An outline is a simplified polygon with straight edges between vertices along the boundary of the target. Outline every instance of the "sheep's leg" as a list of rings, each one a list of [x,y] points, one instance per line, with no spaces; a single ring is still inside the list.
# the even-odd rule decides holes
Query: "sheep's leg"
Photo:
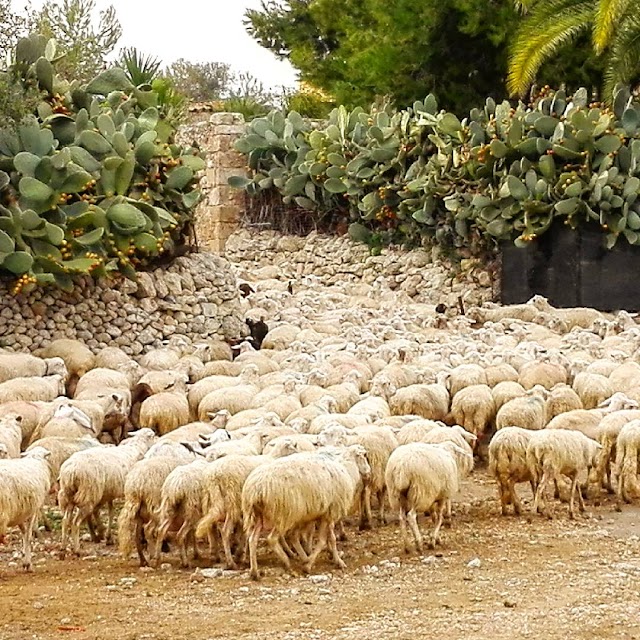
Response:
[[[577,491],[579,507],[580,512],[584,513],[585,511],[585,506],[584,497],[581,491],[579,490]],[[588,493],[585,492],[585,494],[588,498]],[[588,487],[588,482],[587,485]]]
[[[87,525],[93,542],[96,543],[100,542],[103,539],[105,531],[100,516],[100,511],[98,507],[87,517]]]
[[[181,562],[182,567],[187,568],[189,567],[189,562],[187,554],[187,547],[190,524],[185,520],[178,531],[176,535],[176,543],[178,544]]]
[[[80,528],[83,522],[87,521],[91,516],[93,508],[85,505],[78,508],[78,509],[72,523],[71,532],[73,552],[79,556],[80,550]]]
[[[231,543],[235,525],[228,513],[220,531],[224,556],[225,556],[226,568],[232,570],[237,568],[237,566],[231,550]]]
[[[359,528],[360,530],[371,529],[372,525],[371,495],[370,486],[366,486],[362,492],[361,497],[360,519]]]
[[[570,477],[571,481],[570,489],[569,510],[571,519],[575,519],[575,509],[574,505],[575,499],[575,494],[579,493],[578,482],[578,476],[576,472]],[[580,500],[582,500],[582,496],[580,494]]]
[[[69,504],[65,506],[63,512],[61,532],[61,545],[64,550],[68,543],[69,535],[69,531],[70,525],[72,521],[73,515],[73,506]]]
[[[539,483],[535,494],[533,507],[535,512],[540,513],[544,515],[545,510],[544,499],[544,491],[546,486],[550,480],[549,475],[547,470],[545,470]]]
[[[509,494],[508,490],[505,486],[504,482],[500,480],[497,484],[497,487],[499,498],[501,505],[501,514],[504,516],[508,515]]]
[[[417,522],[417,514],[415,509],[412,509],[408,512],[407,517],[408,525],[412,532],[415,541],[416,549],[418,553],[422,553],[423,547],[423,541],[422,536],[419,530]]]
[[[22,534],[23,550],[23,556],[22,565],[25,571],[32,571],[32,566],[31,543],[33,533],[33,529],[37,521],[38,515],[35,514],[27,521],[19,526]]]
[[[259,574],[257,558],[257,548],[261,530],[261,526],[260,522],[257,522],[251,526],[247,532],[247,542],[249,551],[250,565],[250,576],[252,580],[259,580]]]
[[[300,559],[304,562],[308,562],[309,558],[308,554],[304,548],[301,542],[301,533],[299,529],[293,533],[291,542],[296,552]]]
[[[310,573],[319,555],[327,545],[328,541],[328,520],[322,519],[317,530],[317,539],[316,544],[304,568],[305,573]]]
[[[289,558],[285,552],[281,544],[280,537],[276,531],[272,531],[267,538],[267,542],[273,551],[284,566],[287,572],[291,572],[292,570],[291,564]]]
[[[341,541],[346,541],[348,538],[344,525],[343,521],[342,520],[337,523],[336,528],[337,526],[337,539]]]
[[[166,518],[161,524],[158,529],[156,543],[153,555],[153,563],[156,568],[159,564],[162,547],[168,532],[170,525],[170,520]]]
[[[521,502],[517,493],[515,485],[515,481],[509,478],[508,485],[509,498],[514,510],[514,514],[518,516],[521,514],[522,508]]]
[[[557,500],[561,499],[560,498],[560,490],[559,483],[557,477],[554,477],[554,498]]]
[[[439,533],[441,527],[443,522],[444,517],[445,505],[441,500],[436,506],[437,520],[436,525],[433,532],[432,545],[432,549],[440,542]]]
[[[209,528],[207,532],[207,537],[209,553],[212,562],[218,562],[220,557],[218,545],[218,536],[220,535],[220,531],[217,525]],[[231,523],[231,534],[233,531],[233,523]],[[231,553],[230,548],[230,543],[229,546],[229,553]]]
[[[404,552],[408,554],[411,552],[411,548],[409,544],[407,533],[407,517],[403,507],[399,507],[398,515],[401,539],[403,544]]]
[[[385,510],[387,495],[387,490],[384,486],[378,493],[379,510],[379,514],[381,526],[386,524],[386,514]]]
[[[195,535],[195,531],[192,527],[187,536],[187,543],[191,542],[193,553],[194,560],[199,560],[200,556],[197,544],[197,540]]]
[[[111,500],[107,505],[108,517],[107,522],[107,526],[105,540],[106,545],[112,545],[113,543],[112,530],[113,532],[113,520],[115,511],[114,506]]]
[[[285,536],[282,536],[280,540],[280,544],[282,548],[286,554],[290,558],[295,556],[295,552],[294,551],[289,544],[289,543]]]
[[[342,569],[346,569],[346,565],[340,556],[337,547],[337,539],[336,537],[334,523],[330,523],[328,531],[328,545],[332,555],[332,557],[336,565]]]
[[[145,538],[144,534],[143,525],[141,521],[138,516],[135,525],[135,536],[136,550],[138,554],[140,566],[143,567],[148,566],[148,563],[144,553],[144,542]]]

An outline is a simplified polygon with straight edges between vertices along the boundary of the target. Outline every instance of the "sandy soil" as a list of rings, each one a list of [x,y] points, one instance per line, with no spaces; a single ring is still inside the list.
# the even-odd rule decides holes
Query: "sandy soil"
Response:
[[[423,556],[402,556],[395,522],[363,534],[351,528],[348,542],[341,544],[349,569],[338,573],[326,558],[319,562],[314,576],[287,576],[264,550],[265,577],[259,584],[249,581],[245,572],[220,572],[208,578],[199,571],[179,569],[175,555],[170,555],[159,570],[138,569],[133,559],[124,562],[112,548],[84,543],[84,557],[59,559],[58,534],[47,534],[36,546],[34,574],[24,574],[17,564],[18,538],[12,537],[8,546],[0,547],[0,640],[35,640],[66,637],[79,640],[270,639],[401,639],[423,637],[507,639],[530,638],[586,640],[640,638],[640,509],[632,505],[615,514],[610,500],[589,509],[587,516],[570,522],[565,504],[554,503],[556,517],[550,521],[538,516],[500,517],[493,484],[481,470],[467,482],[455,506],[453,527],[444,531],[444,547]]]

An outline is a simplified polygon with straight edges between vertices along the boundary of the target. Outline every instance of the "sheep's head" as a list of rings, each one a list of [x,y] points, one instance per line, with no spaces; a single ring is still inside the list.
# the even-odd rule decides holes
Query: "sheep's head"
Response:
[[[41,460],[48,460],[51,455],[50,451],[44,447],[40,446],[36,446],[29,449],[21,454],[21,457],[27,458],[31,458]]]
[[[298,433],[307,433],[309,428],[309,421],[303,418],[294,418],[287,424]]]
[[[4,459],[8,458],[8,450],[7,446],[4,443],[0,443],[0,459]]]
[[[362,479],[365,484],[370,480],[372,472],[367,453],[365,447],[359,444],[354,444],[347,447],[342,455],[346,457],[348,456],[356,465]]]
[[[45,366],[45,375],[59,375],[66,381],[69,376],[67,368],[65,362],[62,358],[58,357],[52,357],[44,360]]]
[[[467,442],[472,446],[478,439],[476,435],[468,431],[459,425],[454,425],[452,428],[464,438],[466,442]]]
[[[285,381],[283,387],[284,392],[288,394],[290,394],[295,393],[296,389],[297,383],[295,379],[290,378],[286,380]]]
[[[526,304],[532,305],[540,311],[544,311],[548,312],[553,311],[553,307],[549,304],[548,299],[540,295],[536,294]]]
[[[240,379],[244,382],[256,382],[259,378],[259,367],[255,364],[251,363],[244,366],[240,374]]]
[[[597,407],[603,409],[606,413],[610,413],[622,410],[631,410],[638,409],[639,405],[638,402],[630,398],[625,394],[621,392],[616,392],[608,399],[599,404]]]
[[[212,425],[219,429],[224,429],[231,415],[229,411],[225,409],[213,413],[209,413],[208,416],[210,419]]]

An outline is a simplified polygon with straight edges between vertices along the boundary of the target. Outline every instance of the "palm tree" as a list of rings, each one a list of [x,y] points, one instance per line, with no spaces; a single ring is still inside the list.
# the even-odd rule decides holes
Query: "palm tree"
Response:
[[[605,57],[604,96],[608,101],[612,96],[615,85],[619,83],[628,84],[636,78],[640,71],[640,0],[541,0],[516,3],[525,11],[530,10],[516,34],[511,49],[507,85],[511,95],[523,95],[534,80],[541,65],[550,58],[563,45],[574,41],[579,34],[590,29],[595,53]]]

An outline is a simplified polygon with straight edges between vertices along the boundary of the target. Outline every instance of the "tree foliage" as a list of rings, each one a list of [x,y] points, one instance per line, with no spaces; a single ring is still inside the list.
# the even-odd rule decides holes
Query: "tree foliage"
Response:
[[[122,29],[112,5],[99,13],[96,21],[95,0],[47,0],[40,11],[35,17],[35,30],[45,36],[56,40],[60,53],[66,54],[58,65],[58,71],[61,75],[83,81],[87,81],[105,68],[106,57],[113,51],[122,34]]]
[[[29,19],[26,12],[18,13],[13,10],[11,0],[0,0],[0,67],[4,66],[4,61],[13,50],[18,40],[22,37],[26,36],[29,30]]]
[[[391,3],[385,0],[263,0],[261,10],[248,10],[246,26],[249,32],[258,42],[282,59],[288,59],[299,71],[302,80],[328,92],[340,103],[350,106],[367,104],[380,95],[391,95],[398,106],[405,106],[433,91],[444,107],[461,114],[490,95],[497,99],[506,97],[507,49],[520,17],[511,0],[397,0]],[[568,60],[553,61],[554,84],[561,78],[570,86],[589,85],[588,78],[594,71],[585,64],[586,55],[579,51],[567,51]]]
[[[218,100],[225,96],[229,89],[233,75],[229,64],[216,62],[197,63],[182,58],[170,64],[165,73],[172,81],[176,89],[194,101],[200,102]]]
[[[597,63],[604,73],[604,98],[611,99],[616,84],[635,84],[640,78],[640,0],[547,0],[543,2],[526,2],[523,8],[529,12],[515,35],[510,52],[508,86],[510,93],[514,95],[523,94],[535,79],[542,64],[557,57],[561,47],[581,45],[599,57]]]

